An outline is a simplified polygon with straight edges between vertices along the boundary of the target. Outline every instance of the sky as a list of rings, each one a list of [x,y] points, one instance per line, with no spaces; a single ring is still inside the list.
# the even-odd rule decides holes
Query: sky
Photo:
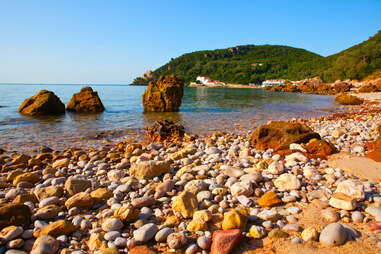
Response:
[[[333,54],[366,40],[381,29],[381,0],[331,0],[307,1],[281,0],[277,1],[265,0],[233,0],[229,1],[203,0],[78,0],[0,0],[0,83],[54,83],[127,84],[147,70],[154,70],[174,58],[189,52],[251,44],[260,45],[266,44],[285,45],[301,48],[326,56]]]

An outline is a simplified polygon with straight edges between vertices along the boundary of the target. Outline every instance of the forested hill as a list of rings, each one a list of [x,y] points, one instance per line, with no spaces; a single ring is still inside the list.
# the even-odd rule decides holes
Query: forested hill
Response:
[[[302,49],[285,46],[269,45],[254,45],[238,46],[226,49],[199,51],[185,54],[172,60],[166,64],[152,72],[152,79],[156,79],[161,75],[174,74],[181,78],[187,83],[194,81],[198,75],[208,76],[212,79],[222,81],[228,83],[259,83],[267,79],[283,78],[293,80],[298,80],[316,76],[321,76],[324,81],[331,82],[340,79],[362,79],[381,69],[381,30],[374,36],[360,44],[352,47],[337,54],[326,57]],[[147,82],[139,77],[133,82],[137,84]]]

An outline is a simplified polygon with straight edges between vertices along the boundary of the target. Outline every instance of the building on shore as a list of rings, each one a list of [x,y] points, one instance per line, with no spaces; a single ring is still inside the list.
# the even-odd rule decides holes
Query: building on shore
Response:
[[[209,78],[210,77],[204,76],[198,76],[196,79],[196,81],[200,82],[202,85],[209,86],[225,86],[225,83],[218,81],[214,81]]]
[[[262,82],[262,87],[265,87],[277,85],[283,85],[286,81],[286,79],[272,79],[270,80],[266,80]]]

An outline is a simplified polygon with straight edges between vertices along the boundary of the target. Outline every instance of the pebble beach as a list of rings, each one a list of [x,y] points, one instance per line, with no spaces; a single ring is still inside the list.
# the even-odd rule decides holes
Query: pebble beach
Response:
[[[335,146],[339,153],[324,159],[307,158],[304,146],[297,144],[290,144],[291,153],[285,156],[275,153],[272,149],[258,150],[250,144],[250,136],[254,130],[237,134],[217,132],[207,136],[187,136],[183,141],[160,144],[146,142],[140,143],[129,140],[96,148],[72,148],[61,151],[55,151],[43,146],[34,154],[1,151],[0,198],[0,253],[14,254],[31,253],[38,254],[73,253],[261,253],[381,253],[381,171],[372,173],[368,168],[378,168],[378,163],[366,157],[368,150],[367,143],[377,140],[378,134],[377,128],[381,120],[380,107],[376,104],[368,104],[352,107],[348,111],[310,119],[293,119],[292,121],[306,124],[322,138]],[[360,167],[351,170],[351,160],[361,159]]]

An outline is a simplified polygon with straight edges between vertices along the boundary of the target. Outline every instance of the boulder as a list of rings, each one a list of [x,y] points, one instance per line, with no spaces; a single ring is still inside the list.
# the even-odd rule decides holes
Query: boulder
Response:
[[[335,98],[335,104],[344,105],[359,105],[363,103],[364,101],[361,99],[355,96],[349,94],[343,93],[339,93]]]
[[[159,143],[168,140],[173,141],[182,139],[184,137],[185,131],[183,126],[179,124],[175,124],[174,122],[166,120],[162,120],[164,121],[159,121],[155,122],[153,126],[147,128],[147,138],[153,142],[157,142]]]
[[[323,140],[322,140],[315,139],[310,142],[305,147],[307,151],[306,155],[310,158],[312,158],[317,159],[315,158],[326,159],[329,155],[339,152],[333,144]]]
[[[7,204],[0,207],[0,229],[12,225],[27,227],[28,227],[31,222],[31,212],[29,207],[23,204]]]
[[[95,91],[90,87],[85,87],[80,90],[80,92],[74,94],[68,103],[66,107],[67,110],[71,112],[82,113],[99,113],[104,111],[105,109],[99,97],[97,92]]]
[[[274,151],[287,150],[291,144],[295,143],[297,144],[304,143],[308,143],[312,139],[320,139],[320,135],[304,124],[287,122],[278,121],[274,121],[266,125],[260,126],[255,130],[251,136],[250,142],[254,146],[259,150],[266,150],[270,148],[274,149]]]
[[[140,179],[151,179],[162,174],[167,173],[170,171],[170,162],[168,161],[157,161],[151,160],[149,161],[144,161],[137,163],[132,164],[130,168],[130,175],[134,176]]]
[[[65,106],[57,96],[53,92],[45,90],[41,90],[35,95],[25,100],[19,108],[18,111],[22,114],[30,116],[55,115],[65,114]]]
[[[147,88],[142,97],[142,100],[145,112],[178,112],[181,104],[183,95],[184,83],[174,75],[167,76],[160,76],[156,82],[153,81],[149,83]]]

